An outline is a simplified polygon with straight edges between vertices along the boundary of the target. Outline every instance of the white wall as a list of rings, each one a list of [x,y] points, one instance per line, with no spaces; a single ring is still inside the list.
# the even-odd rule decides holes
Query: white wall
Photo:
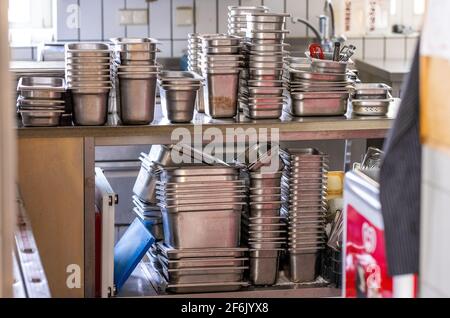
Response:
[[[57,0],[57,34],[56,39],[60,41],[102,41],[121,36],[140,37],[155,37],[163,43],[161,57],[181,56],[183,51],[186,47],[186,34],[192,32],[209,33],[226,32],[227,16],[227,5],[266,5],[274,12],[286,12],[307,19],[318,25],[317,16],[321,14],[324,6],[324,0],[158,0],[149,4],[144,0]],[[395,36],[387,44],[384,36],[379,36],[372,39],[365,40],[361,37],[352,40],[357,45],[359,57],[371,57],[384,58],[385,53],[389,56],[409,56],[414,45],[407,45],[407,38],[403,36]],[[120,26],[118,11],[124,8],[149,8],[149,26]],[[181,27],[176,25],[173,17],[176,7],[185,5],[195,7],[193,27]],[[71,4],[80,4],[79,29],[67,27],[67,7]],[[303,25],[288,22],[287,27],[291,32],[287,37],[299,37],[312,36],[312,32]],[[12,51],[13,60],[32,60],[36,58],[31,48],[17,48]],[[399,15],[401,19],[397,22],[407,23],[405,16],[411,21],[415,18],[411,14],[407,15],[402,12],[406,10],[411,11],[411,6],[401,5]],[[412,0],[396,0],[401,4],[405,1],[412,2]],[[333,0],[335,2],[344,0]]]

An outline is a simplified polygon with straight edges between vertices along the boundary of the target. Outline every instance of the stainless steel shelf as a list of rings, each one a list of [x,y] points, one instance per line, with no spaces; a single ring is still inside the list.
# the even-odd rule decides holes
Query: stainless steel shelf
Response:
[[[209,128],[217,129],[228,138],[236,138],[233,134],[233,129],[243,128],[245,134],[246,129],[278,129],[280,141],[321,140],[367,139],[384,138],[392,123],[392,116],[380,117],[362,117],[349,115],[338,117],[293,117],[285,112],[279,120],[250,120],[241,114],[237,118],[229,120],[220,120],[212,119],[203,114],[196,114],[192,123],[182,124],[172,124],[161,115],[160,107],[158,104],[155,121],[151,125],[141,126],[119,126],[112,124],[115,120],[110,117],[108,126],[98,126],[94,127],[84,126],[38,127],[22,127],[18,125],[18,138],[40,138],[89,137],[94,138],[96,146],[143,144],[169,144],[175,142],[170,138],[175,129],[181,128],[195,134],[202,134],[202,142],[210,142],[209,138],[204,136],[204,132]]]

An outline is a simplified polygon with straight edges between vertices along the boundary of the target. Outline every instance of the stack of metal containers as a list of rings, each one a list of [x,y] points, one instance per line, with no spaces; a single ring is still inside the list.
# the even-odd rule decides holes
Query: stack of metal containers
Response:
[[[200,75],[201,73],[200,63],[200,59],[202,51],[202,43],[200,38],[200,34],[194,33],[190,33],[192,34],[188,34],[188,71],[194,72]],[[198,90],[195,108],[199,113],[204,113],[205,106],[204,101],[204,93],[203,88]]]
[[[290,58],[287,63],[287,75],[288,89],[290,101],[290,113],[294,116],[340,116],[346,114],[348,101],[352,88],[353,81],[348,78],[347,71],[347,62],[343,62],[324,59],[308,58]],[[325,53],[325,58],[332,58]]]
[[[283,60],[286,53],[284,41],[285,36],[289,31],[285,30],[285,24],[288,14],[265,13],[252,13],[246,15],[246,41],[243,47],[243,52],[245,56],[246,67],[241,76],[239,101],[246,117],[253,119],[275,119],[281,117],[284,103],[283,88]]]
[[[268,8],[264,6],[228,6],[228,34],[238,36],[244,38],[246,35],[247,22],[246,17],[247,14],[256,13],[263,13],[268,12]]]
[[[17,90],[19,94],[17,101],[17,110],[22,119],[22,123],[25,127],[32,126],[58,126],[60,122],[61,117],[65,110],[64,91],[65,93],[65,82],[63,78],[47,77],[21,77],[18,83]]]
[[[164,244],[159,244],[158,258],[164,275],[168,283],[167,290],[174,292],[190,292],[229,291],[236,290],[245,285],[244,278],[244,271],[248,268],[247,264],[248,258],[244,257],[245,249],[240,248],[240,233],[241,211],[245,201],[245,184],[239,180],[239,169],[234,167],[202,164],[185,164],[178,167],[160,167],[160,180],[157,187],[157,198],[163,215],[164,235]],[[220,189],[217,193],[210,189]]]
[[[111,52],[109,46],[103,43],[69,43],[65,45],[65,63],[67,88],[71,91],[73,103],[73,120],[76,125],[104,125],[107,119],[107,114],[109,95],[112,83],[111,80]]]
[[[235,36],[215,34],[216,35],[204,35],[200,37],[202,41],[202,51],[200,63],[202,74],[205,80],[204,92],[205,100],[205,113],[212,118],[232,118],[236,116],[237,112],[237,97],[238,91],[239,73],[243,63],[240,53],[240,38]]]
[[[280,216],[281,198],[281,170],[283,165],[279,157],[279,150],[277,146],[269,146],[262,144],[257,144],[249,147],[243,154],[237,157],[237,162],[245,165],[248,172],[249,185],[248,202],[247,210],[243,212],[243,237],[245,238],[250,249],[250,264],[249,275],[251,283],[255,285],[273,285],[277,282],[280,254],[284,248],[286,237],[286,231],[285,224]]]
[[[325,230],[326,218],[326,186],[327,182],[328,160],[327,156],[315,149],[287,149],[280,152],[285,165],[281,182],[283,204],[282,213],[288,224],[289,277],[295,283],[314,281],[317,273],[318,260],[320,251],[325,248],[326,238]]]
[[[161,149],[160,146],[152,146],[151,150],[149,154],[141,153],[139,159],[141,162],[141,167],[136,181],[133,190],[134,195],[132,197],[133,211],[141,221],[153,235],[157,241],[162,240],[163,238],[163,234],[162,217],[160,209],[157,205],[156,195],[155,192],[157,179],[154,173],[154,171],[159,167],[155,165],[154,160],[157,160]]]
[[[149,38],[115,38],[111,40],[114,45],[115,60],[113,65],[114,79],[114,85],[118,107],[122,124],[129,125],[139,125],[148,124],[152,122],[154,118],[156,94],[156,85],[159,67],[156,63],[156,55],[159,51],[156,47],[158,43],[155,39]]]
[[[184,123],[192,121],[194,114],[195,104],[197,97],[197,93],[202,85],[203,78],[194,72],[172,71],[161,71],[158,81],[158,84],[160,89],[161,105],[165,116],[172,123]]]
[[[353,113],[357,115],[364,116],[383,116],[387,114],[389,109],[390,102],[392,101],[392,97],[390,93],[392,88],[383,83],[359,83],[355,85],[355,90],[352,97],[352,101]]]

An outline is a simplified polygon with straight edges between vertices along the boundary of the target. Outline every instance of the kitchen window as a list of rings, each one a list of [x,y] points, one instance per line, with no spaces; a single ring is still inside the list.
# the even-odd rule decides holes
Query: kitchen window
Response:
[[[39,43],[53,41],[55,36],[54,19],[54,14],[55,0],[14,0],[9,2],[9,9],[8,13],[9,21],[9,39],[12,46],[33,46]]]

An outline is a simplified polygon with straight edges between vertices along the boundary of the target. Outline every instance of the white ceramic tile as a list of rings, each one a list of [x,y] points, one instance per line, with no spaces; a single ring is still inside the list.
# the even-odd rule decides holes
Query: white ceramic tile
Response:
[[[102,0],[80,0],[80,41],[98,40],[102,40],[102,18],[101,20],[102,12]]]
[[[157,57],[165,58],[166,57],[171,57],[172,55],[172,42],[169,40],[162,40],[164,41],[159,41],[161,42],[159,46],[158,47],[161,51],[162,52],[158,53]]]
[[[128,25],[126,28],[126,32],[128,37],[145,37],[149,36],[148,31],[149,30],[148,25]],[[126,0],[126,8],[129,9],[146,9],[148,8],[148,4],[144,1],[140,0]]]
[[[173,57],[181,57],[185,52],[186,49],[187,51],[187,40],[174,40],[173,43]]]
[[[125,9],[125,0],[103,0],[104,3],[103,8],[104,38],[105,41],[111,38],[118,37],[125,37],[125,27],[120,24],[120,18],[119,13],[120,9]]]
[[[16,61],[29,61],[33,60],[32,48],[30,47],[13,47],[10,49],[11,59],[11,60]]]
[[[196,33],[217,33],[217,27],[216,20],[217,22],[216,11],[216,1],[212,0],[195,0],[196,4]]]
[[[384,57],[384,39],[382,38],[365,38],[364,41],[364,54],[365,54],[364,58],[367,59],[383,59]]]
[[[406,58],[409,60],[413,59],[416,50],[418,39],[418,37],[407,37],[406,42]]]
[[[227,24],[228,10],[228,6],[235,6],[239,5],[239,1],[237,0],[219,0],[218,3],[219,7],[218,8],[218,14],[219,28],[218,32],[221,33],[227,33]]]
[[[258,6],[262,4],[262,1],[260,0],[241,0],[241,6]]]
[[[285,12],[284,1],[285,0],[264,0],[264,5],[268,7],[270,11],[270,12],[281,13]]]
[[[171,38],[171,21],[170,17],[171,13],[170,7],[171,9],[170,0],[157,0],[159,1],[150,2],[150,10],[149,15],[150,21],[150,36],[154,38],[167,40]]]
[[[362,59],[363,58],[364,50],[364,42],[363,38],[348,38],[348,39],[345,44],[351,44],[355,46],[356,48],[355,54],[353,55],[352,60],[358,59]]]
[[[70,18],[79,10],[75,7],[78,3],[77,0],[60,0],[56,2],[57,25],[56,28],[56,37],[57,41],[78,40],[78,28],[73,23],[80,20],[76,17],[74,21]]]
[[[172,14],[173,26],[173,39],[187,39],[187,34],[192,33],[194,29],[194,17],[192,17],[192,25],[186,26],[181,26],[177,25],[175,17],[176,17],[176,8],[179,7],[191,7],[193,11],[193,0],[173,0],[173,10]]]
[[[308,19],[318,30],[319,26],[319,20],[318,18],[322,13],[323,15],[325,2],[324,0],[315,0],[311,1],[311,0],[308,3]],[[315,36],[313,31],[308,28],[307,31],[307,35],[311,37]]]
[[[307,19],[307,0],[286,0],[286,12],[292,16],[288,20],[287,24],[287,28],[290,32],[287,37],[302,37],[306,36],[306,26],[303,24],[298,22],[294,24],[291,22],[291,18],[296,17]]]
[[[405,57],[405,51],[406,41],[405,37],[402,36],[400,37],[387,38],[385,43],[386,47],[385,49],[386,59],[404,59]]]

